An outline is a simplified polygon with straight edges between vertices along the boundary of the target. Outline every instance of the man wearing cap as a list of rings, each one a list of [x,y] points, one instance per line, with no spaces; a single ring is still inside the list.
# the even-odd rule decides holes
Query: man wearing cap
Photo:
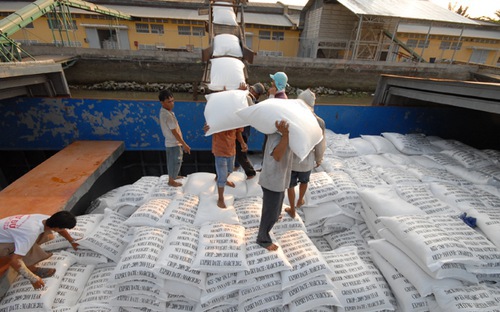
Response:
[[[287,94],[286,96],[285,90],[288,85],[288,79],[287,75],[283,72],[276,72],[274,75],[270,73],[270,77],[272,80],[272,87],[270,87],[268,91],[269,94],[269,98],[273,98],[288,99]]]

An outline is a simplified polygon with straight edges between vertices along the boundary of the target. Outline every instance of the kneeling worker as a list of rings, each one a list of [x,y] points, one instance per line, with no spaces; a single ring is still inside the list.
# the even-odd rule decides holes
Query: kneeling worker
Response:
[[[21,275],[29,280],[35,289],[42,288],[45,284],[42,279],[52,276],[55,272],[55,269],[35,267],[37,263],[50,257],[53,253],[47,253],[39,245],[54,238],[53,231],[58,233],[70,242],[75,251],[79,246],[66,230],[75,227],[76,223],[76,219],[74,215],[67,211],[59,211],[51,216],[40,214],[14,215],[0,220],[0,262],[8,264]]]

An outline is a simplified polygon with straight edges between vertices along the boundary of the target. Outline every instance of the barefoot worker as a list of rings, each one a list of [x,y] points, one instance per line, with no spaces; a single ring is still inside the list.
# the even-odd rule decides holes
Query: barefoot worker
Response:
[[[281,214],[285,191],[289,186],[291,175],[292,153],[289,147],[289,126],[287,122],[282,120],[274,122],[278,131],[267,136],[263,160],[262,171],[258,179],[263,191],[263,198],[262,211],[258,234],[256,243],[270,251],[277,250],[278,246],[273,243],[269,233]]]
[[[37,263],[50,257],[53,254],[45,252],[39,245],[54,238],[53,231],[58,233],[68,240],[75,250],[79,247],[66,229],[72,229],[76,224],[76,219],[74,215],[67,211],[60,211],[51,216],[40,214],[17,215],[5,218],[0,220],[0,262],[8,264],[21,275],[29,280],[36,290],[45,286],[42,278],[46,278],[51,276],[55,273],[55,269],[36,267]]]

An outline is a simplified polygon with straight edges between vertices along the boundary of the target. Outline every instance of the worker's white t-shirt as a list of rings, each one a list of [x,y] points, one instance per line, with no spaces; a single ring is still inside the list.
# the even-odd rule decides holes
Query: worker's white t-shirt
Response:
[[[15,247],[14,253],[21,256],[25,256],[27,254],[38,238],[40,234],[44,232],[44,226],[42,221],[48,219],[50,216],[42,214],[29,214],[27,215],[17,215],[5,218],[0,220],[0,243],[14,243]]]

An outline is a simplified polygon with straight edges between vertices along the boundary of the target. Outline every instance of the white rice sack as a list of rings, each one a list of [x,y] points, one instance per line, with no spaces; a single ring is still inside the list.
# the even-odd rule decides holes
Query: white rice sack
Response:
[[[411,155],[409,156],[408,156],[412,161],[414,163],[429,169],[440,169],[445,170],[444,166],[424,155]]]
[[[351,177],[345,171],[337,170],[328,173],[332,180],[334,189],[336,189],[338,193],[332,198],[335,203],[342,207],[342,206],[355,203],[360,203],[360,199],[357,191],[358,187]]]
[[[370,155],[364,155],[362,156],[365,160],[370,166],[371,167],[384,167],[382,168],[388,167],[392,167],[396,165],[390,160],[386,157],[382,156],[382,154],[372,154]]]
[[[128,187],[126,191],[121,194],[121,196],[116,205],[116,212],[126,216],[130,216],[139,206],[145,202],[150,193],[159,182],[159,177],[153,176],[143,176],[138,180]]]
[[[415,176],[424,183],[438,182],[442,182],[449,183],[462,186],[469,186],[473,184],[469,181],[450,172],[443,167],[443,169],[433,168],[427,168],[420,165],[408,165],[407,168],[408,172]]]
[[[115,307],[119,307],[119,311],[132,311],[136,309],[140,311],[164,311],[166,304],[166,300],[162,297],[166,297],[163,293],[163,289],[160,289],[155,283],[142,280],[136,280],[136,281],[120,284],[116,286],[110,298],[109,304]]]
[[[364,156],[353,157],[345,159],[343,161],[344,168],[340,168],[342,169],[353,170],[366,170],[372,168],[372,166],[365,158],[366,155],[362,155]]]
[[[389,140],[400,152],[409,155],[419,155],[432,152],[436,152],[440,150],[432,146],[430,142],[427,139],[425,135],[421,134],[407,134],[405,135],[397,133],[387,132],[383,132],[382,136]]]
[[[236,15],[232,6],[214,5],[212,8],[213,19],[213,23],[218,24],[233,26],[238,26],[237,20],[236,19]],[[222,2],[217,2],[220,3]]]
[[[479,168],[487,166],[492,164],[487,157],[483,156],[480,151],[472,149],[465,150],[459,149],[455,150],[445,150],[440,153],[450,156],[459,163],[466,168]]]
[[[61,254],[68,255],[72,256],[75,259],[76,263],[84,265],[96,265],[101,264],[108,263],[108,258],[105,256],[97,252],[91,250],[85,249],[81,249],[75,250],[71,248],[70,249],[64,250],[61,251]]]
[[[260,175],[260,172],[256,172],[256,176],[254,178],[246,180],[246,187],[247,191],[246,196],[249,197],[255,196],[260,197],[264,196],[263,195],[262,187],[258,184],[259,179]]]
[[[239,305],[235,311],[246,311],[250,312],[265,311],[270,311],[277,312],[282,311],[284,312],[283,308],[282,297],[282,292],[277,291],[275,292],[267,292],[258,298],[254,298],[243,302],[239,304]]]
[[[221,91],[205,95],[207,102],[204,111],[204,115],[206,122],[210,128],[204,135],[207,136],[224,131],[244,127],[249,124],[239,117],[236,113],[239,110],[248,107],[248,103],[247,98],[248,94],[248,90],[229,90],[227,91]]]
[[[213,194],[217,191],[216,180],[216,176],[214,173],[202,172],[196,172],[188,175],[186,183],[183,187],[183,192],[186,193],[195,195],[199,196],[201,194]]]
[[[58,291],[59,287],[66,272],[70,266],[74,264],[74,258],[54,253],[51,257],[38,263],[36,267],[49,268],[55,268],[56,272],[53,276],[43,279],[45,286],[39,289],[34,289],[29,280],[19,274],[14,280],[0,302],[0,312],[17,311],[30,311],[51,312],[53,303]]]
[[[485,206],[480,199],[476,197],[473,193],[462,187],[455,185],[447,183],[436,183],[430,183],[430,188],[432,192],[436,197],[445,202],[451,206],[459,209],[464,212],[470,209],[481,209],[485,208]]]
[[[378,186],[387,185],[387,182],[380,178],[378,174],[373,168],[363,170],[354,170],[350,169],[346,170],[346,171],[359,188],[372,188]]]
[[[444,288],[436,288],[434,292],[435,294],[435,298],[442,311],[453,312],[457,311],[458,312],[495,311],[499,311],[499,295],[498,288],[496,288],[487,284],[466,286],[448,289]]]
[[[434,216],[433,222],[437,223],[442,230],[446,232],[451,236],[462,243],[471,251],[475,258],[479,259],[485,264],[479,265],[474,265],[466,266],[469,272],[477,273],[500,274],[500,250],[489,240],[483,235],[463,222],[460,218],[456,217],[440,216]]]
[[[361,138],[371,143],[375,150],[377,154],[388,153],[392,153],[396,154],[400,153],[392,143],[387,139],[382,136],[378,135],[361,135]]]
[[[360,189],[358,193],[361,198],[368,206],[372,208],[378,217],[383,216],[413,215],[426,214],[421,209],[407,202],[400,197],[392,186],[380,186],[380,187]]]
[[[288,270],[292,268],[281,248],[273,252],[269,252],[269,251],[256,243],[258,231],[258,228],[246,229],[245,239],[246,241],[246,258],[249,269],[238,273],[237,280],[239,281],[252,279],[256,279],[260,276],[268,274],[278,273],[284,270]]]
[[[395,165],[402,165],[404,166],[409,165],[414,163],[412,159],[408,156],[404,154],[398,154],[384,153],[380,155],[382,156],[390,161]]]
[[[493,184],[496,182],[494,178],[489,175],[482,172],[474,169],[470,169],[460,166],[445,166],[446,170],[451,173],[474,184]]]
[[[87,282],[96,266],[92,265],[73,264],[68,268],[63,277],[59,286],[56,296],[52,305],[52,308],[65,307],[70,307],[75,306],[82,293]]]
[[[421,258],[421,257],[416,255],[415,252],[406,245],[400,240],[389,230],[385,228],[379,231],[380,236],[402,251],[423,270],[430,276],[436,279],[444,279],[448,278],[452,279],[456,279],[467,283],[476,284],[479,282],[475,274],[468,272],[465,265],[461,263],[446,263],[442,265],[439,269],[435,271],[431,271]]]
[[[199,196],[190,193],[186,193],[182,196],[176,198],[170,202],[163,215],[160,219],[157,224],[158,227],[167,228],[171,228],[175,226],[182,225],[193,225],[198,209],[199,200]]]
[[[327,147],[331,150],[333,156],[335,156],[343,158],[359,156],[358,152],[355,148],[350,142],[349,138],[349,134],[338,134],[328,129],[325,130],[326,143]]]
[[[113,210],[116,209],[116,205],[124,192],[131,186],[129,185],[125,185],[120,187],[113,189],[102,195],[97,198],[91,202],[89,207],[84,214],[103,214],[106,207]]]
[[[387,261],[412,284],[422,297],[425,297],[433,293],[433,287],[442,287],[449,288],[461,286],[463,284],[458,280],[449,278],[441,279],[435,279],[429,275],[423,270],[406,254],[395,246],[384,239],[372,240],[368,241],[368,245],[372,248],[372,257],[373,255],[373,250]]]
[[[337,233],[332,233],[324,236],[332,249],[337,249],[351,246],[356,247],[358,256],[367,263],[371,261],[369,249],[365,239],[362,236],[357,226],[355,226],[350,229],[343,232]]]
[[[199,300],[201,295],[201,288],[204,287],[206,279],[206,273],[200,271],[191,267],[193,263],[197,252],[199,236],[200,232],[198,227],[190,226],[177,226],[172,229],[153,269],[157,277],[169,282],[165,287],[164,291],[174,295],[183,296],[192,300]]]
[[[224,194],[229,195],[231,195],[236,199],[247,197],[247,178],[244,172],[234,171],[228,176],[227,180],[234,183],[236,187],[231,187],[225,186]],[[254,179],[249,179],[252,180]]]
[[[461,164],[456,160],[452,157],[441,152],[442,153],[424,154],[423,156],[430,159],[432,161],[433,161],[443,167],[443,168],[448,165],[455,166],[460,166]]]
[[[479,207],[467,211],[467,215],[471,217],[476,218],[476,223],[479,229],[484,233],[486,237],[498,247],[500,248],[500,197],[497,196],[485,191],[474,188],[473,191],[474,195],[478,197],[484,203],[486,207],[483,208]]]
[[[338,195],[338,191],[334,187],[332,178],[325,172],[313,172],[310,176],[310,180],[308,184],[308,190],[305,195],[305,204],[308,206],[312,206],[331,201]]]
[[[95,268],[88,280],[85,286],[83,293],[78,301],[79,309],[86,309],[83,311],[100,311],[99,309],[93,310],[90,306],[102,304],[109,306],[109,300],[112,294],[115,287],[114,285],[110,285],[108,282],[115,267],[115,264],[107,264],[103,265],[100,265]]]
[[[456,140],[450,139],[444,139],[434,138],[430,140],[430,141],[432,145],[437,147],[443,150],[457,150],[455,149],[469,150],[473,148],[461,142]]]
[[[92,214],[76,216],[76,220],[77,222],[74,228],[67,230],[73,239],[78,240],[82,239],[84,237],[89,233],[93,232],[104,217],[104,214],[99,214],[95,213],[97,214]],[[49,251],[58,250],[56,249],[73,248],[67,239],[60,235],[55,235],[55,238],[42,244],[41,246],[44,250]]]
[[[382,273],[389,284],[394,295],[397,301],[397,310],[403,312],[425,312],[430,311],[427,302],[419,292],[415,288],[408,279],[406,279],[404,275],[400,273],[387,261],[377,252],[373,250],[372,255],[374,262]]]
[[[246,229],[259,227],[262,210],[262,197],[254,196],[236,200],[234,202],[234,208],[237,214],[241,224]]]
[[[289,231],[293,231],[297,230],[306,232],[308,230],[307,229],[302,219],[299,214],[296,214],[295,218],[291,218],[290,215],[283,210],[281,213],[281,217],[280,218],[275,224],[272,230],[273,233],[278,234]]]
[[[199,204],[195,219],[193,224],[196,226],[201,226],[208,223],[217,223],[236,224],[240,224],[238,217],[233,205],[234,199],[233,195],[224,195],[224,200],[227,208],[221,208],[217,206],[218,195],[201,195]]]
[[[374,145],[360,137],[355,137],[357,138],[352,138],[350,139],[350,143],[354,148],[357,152],[358,155],[364,155],[375,154],[376,152]]]
[[[183,192],[182,188],[168,185],[169,177],[168,175],[160,175],[158,183],[156,186],[155,185],[148,195],[147,201],[154,199],[172,199],[182,194]],[[176,180],[180,182],[184,185],[186,183],[187,177],[183,177]]]
[[[276,292],[281,292],[282,288],[281,283],[281,277],[279,273],[275,273],[271,274],[266,274],[256,277],[256,283],[250,286],[242,286],[239,291],[239,303],[240,305],[247,301],[252,299],[257,300],[257,296],[258,297],[267,293]]]
[[[324,275],[316,276],[310,279],[283,290],[283,304],[289,304],[294,301],[312,294],[328,291],[334,290],[335,286],[330,279]],[[341,305],[340,300],[337,300],[337,304],[331,304],[334,305]],[[323,304],[323,303],[316,305],[319,306]]]
[[[496,186],[500,186],[498,184],[500,180],[500,166],[497,165],[499,164],[492,164],[494,165],[490,165],[479,168],[476,170],[487,175],[493,178],[496,181],[492,181],[492,183],[488,183]]]
[[[460,210],[452,207],[443,201],[434,196],[427,184],[416,184],[412,185],[396,185],[395,189],[398,195],[405,201],[417,207],[423,211],[428,214],[443,214],[456,215],[460,214]]]
[[[89,234],[82,239],[78,241],[79,245],[99,253],[117,263],[130,240],[128,233],[129,231],[129,226],[125,225],[124,222],[127,218],[127,216],[122,215],[111,210],[106,209],[102,220],[92,233]]]
[[[305,223],[306,227],[319,221],[323,220],[327,218],[332,218],[339,217],[344,214],[342,210],[337,204],[330,202],[326,202],[314,207],[308,207],[303,209],[304,214],[305,218]]]
[[[219,312],[217,311],[224,312],[233,312],[238,311],[238,293],[240,293],[236,290],[228,294],[224,294],[220,296],[215,297],[207,302],[203,303],[199,300],[195,307],[195,312]]]
[[[431,271],[439,270],[444,263],[459,263],[472,266],[480,266],[486,263],[477,257],[462,241],[461,239],[448,235],[447,230],[440,227],[440,222],[452,217],[434,215],[430,216],[416,215],[405,216],[385,217],[379,217],[383,224],[404,244],[416,254],[422,262],[424,262]],[[467,225],[463,223],[464,231]],[[439,222],[433,221],[439,218]]]
[[[315,171],[319,172],[323,171],[326,172],[330,172],[336,170],[341,170],[347,168],[344,164],[344,160],[337,157],[328,157],[324,154],[324,158],[320,166],[314,169]]]
[[[212,57],[228,56],[239,57],[243,57],[241,45],[238,37],[234,35],[230,34],[220,34],[213,37],[213,50]]]
[[[271,134],[276,132],[275,121],[286,120],[289,125],[289,146],[293,153],[302,161],[317,144],[322,140],[323,136],[322,130],[319,125],[316,118],[308,106],[302,100],[294,99],[281,99],[271,98],[258,103],[260,105],[254,105],[238,111],[237,114],[260,132],[267,134]]]
[[[82,306],[78,306],[78,312],[114,312],[110,306],[106,303],[90,303]]]
[[[485,150],[481,150],[482,154],[487,158],[493,163],[497,165],[500,163],[500,152],[499,150],[487,149],[483,149]]]
[[[132,226],[148,226],[152,227],[156,226],[158,222],[163,215],[171,200],[163,198],[160,198],[147,201],[138,208],[124,223],[125,225]]]
[[[214,298],[225,296],[234,293],[234,291],[238,290],[244,285],[237,282],[237,273],[231,272],[227,273],[207,273],[206,279],[206,283],[202,290],[200,301],[203,304],[208,302]]]
[[[138,280],[143,280],[159,284],[158,279],[153,272],[154,267],[166,241],[169,231],[164,229],[145,226],[134,228],[134,237],[123,253],[109,281],[110,284],[121,284]]]
[[[200,229],[199,244],[196,256],[192,265],[192,269],[210,273],[227,273],[227,267],[231,267],[233,272],[245,271],[249,269],[246,259],[245,234],[245,227],[237,225],[218,223],[204,224]]]
[[[338,298],[333,290],[329,290],[327,291],[322,291],[304,296],[292,301],[288,305],[289,312],[315,311],[335,311],[335,308],[339,309],[340,304]]]
[[[339,311],[362,311],[385,310],[394,310],[394,306],[390,303],[390,298],[385,295],[384,290],[380,288],[379,284],[375,276],[371,275],[369,269],[365,263],[358,255],[356,247],[351,246],[337,249],[322,254],[330,267],[334,272],[332,279],[334,286],[334,290],[339,300]],[[360,303],[359,299],[360,297],[364,298]]]
[[[421,183],[421,180],[409,171],[406,166],[395,166],[393,167],[375,168],[375,170],[384,181],[391,185],[412,184],[416,184]]]
[[[175,301],[171,300],[173,301],[168,301],[166,304],[166,308],[165,312],[180,312],[191,311],[195,311],[196,303],[194,302],[179,301]]]
[[[213,91],[234,90],[238,90],[240,84],[245,82],[245,73],[244,75],[245,64],[241,60],[231,57],[221,57],[217,58],[210,59],[211,66],[210,71],[210,82],[208,85],[209,89]]]
[[[282,279],[282,286],[284,290],[305,281],[313,277],[323,275],[330,276],[333,272],[324,259],[305,232],[301,231],[288,231],[279,236],[278,239],[280,245],[293,268],[290,270],[281,271]]]

